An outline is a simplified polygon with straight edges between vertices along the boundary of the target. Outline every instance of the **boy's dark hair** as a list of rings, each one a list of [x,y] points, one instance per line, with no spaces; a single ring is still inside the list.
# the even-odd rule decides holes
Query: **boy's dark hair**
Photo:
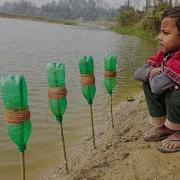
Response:
[[[162,19],[167,18],[165,17],[176,18],[176,25],[179,32],[180,30],[180,6],[176,6],[174,7],[169,9],[165,11],[164,12],[162,16]]]

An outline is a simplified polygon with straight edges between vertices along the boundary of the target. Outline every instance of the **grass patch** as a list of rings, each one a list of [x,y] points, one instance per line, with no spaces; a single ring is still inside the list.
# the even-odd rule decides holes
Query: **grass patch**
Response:
[[[122,34],[134,36],[144,39],[151,40],[156,40],[155,35],[152,33],[148,31],[143,30],[135,26],[128,26],[124,27],[112,27],[111,29],[116,32]]]

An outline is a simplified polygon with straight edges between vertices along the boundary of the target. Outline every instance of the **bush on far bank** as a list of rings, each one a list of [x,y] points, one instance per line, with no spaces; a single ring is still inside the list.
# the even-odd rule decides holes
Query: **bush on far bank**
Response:
[[[130,7],[123,11],[120,11],[118,16],[117,17],[117,23],[116,28],[119,29],[131,28],[137,27],[137,29],[141,29],[141,30],[149,33],[153,35],[151,36],[155,36],[157,35],[159,31],[160,25],[162,19],[162,15],[164,11],[165,10],[171,7],[170,6],[168,3],[160,3],[156,7],[150,8],[152,9],[147,12],[135,10],[133,7]]]

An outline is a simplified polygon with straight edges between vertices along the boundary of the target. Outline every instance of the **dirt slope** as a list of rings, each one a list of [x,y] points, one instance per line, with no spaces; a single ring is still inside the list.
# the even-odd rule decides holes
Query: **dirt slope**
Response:
[[[71,154],[71,159],[69,159],[70,167],[70,175],[66,175],[64,165],[53,168],[48,175],[47,175],[42,179],[55,180],[61,179],[66,180],[115,180],[180,180],[180,152],[169,154],[164,154],[156,150],[156,143],[148,143],[143,141],[142,134],[149,127],[148,120],[149,118],[144,98],[141,94],[132,102],[123,102],[114,108],[115,128],[113,131],[111,128],[111,123],[109,118],[106,119],[106,124],[96,129],[97,150],[93,150],[92,145],[92,138],[88,137],[83,141],[82,145],[77,148],[74,154]],[[88,132],[90,136],[91,132]]]

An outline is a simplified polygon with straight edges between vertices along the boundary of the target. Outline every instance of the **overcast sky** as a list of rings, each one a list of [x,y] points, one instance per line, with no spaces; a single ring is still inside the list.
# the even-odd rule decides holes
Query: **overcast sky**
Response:
[[[118,6],[124,3],[126,0],[103,0],[109,3],[110,5],[118,7],[116,6]],[[35,4],[39,6],[48,2],[51,2],[53,0],[28,0]],[[0,0],[0,4],[4,4],[2,3],[9,1],[7,2],[19,1],[17,0]],[[58,1],[60,0],[55,0]]]

